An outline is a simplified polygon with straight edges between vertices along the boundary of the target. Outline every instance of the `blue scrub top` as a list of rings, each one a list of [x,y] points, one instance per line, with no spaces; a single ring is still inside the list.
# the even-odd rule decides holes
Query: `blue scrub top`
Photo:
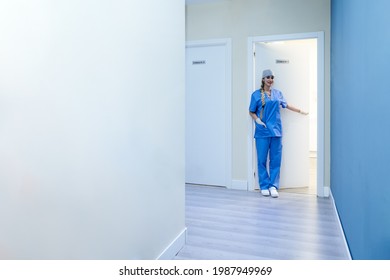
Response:
[[[271,89],[271,96],[269,97],[265,93],[265,104],[264,108],[262,121],[266,124],[267,128],[254,122],[256,126],[254,138],[275,137],[282,137],[282,125],[280,113],[280,107],[287,108],[287,103],[283,96],[282,92],[275,89]],[[255,113],[259,118],[262,107],[261,94],[260,90],[256,90],[256,91],[252,93],[249,109],[250,112]]]

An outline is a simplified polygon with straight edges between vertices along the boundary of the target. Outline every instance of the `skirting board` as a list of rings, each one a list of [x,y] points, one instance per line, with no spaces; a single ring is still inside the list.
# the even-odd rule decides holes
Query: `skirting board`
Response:
[[[337,216],[337,220],[339,225],[340,230],[343,236],[345,247],[349,254],[349,259],[352,260],[352,256],[351,256],[349,248],[344,232],[342,225],[335,202],[331,191],[329,187],[329,196],[332,201],[332,202],[334,209],[335,212]]]
[[[157,259],[158,260],[172,260],[176,255],[182,248],[185,244],[186,242],[187,228],[185,228],[171,243],[161,254]]]
[[[248,190],[248,185],[247,181],[241,180],[232,180],[231,189],[240,190],[246,190],[244,191]]]
[[[330,195],[330,187],[328,186],[324,186],[324,197],[329,197]]]

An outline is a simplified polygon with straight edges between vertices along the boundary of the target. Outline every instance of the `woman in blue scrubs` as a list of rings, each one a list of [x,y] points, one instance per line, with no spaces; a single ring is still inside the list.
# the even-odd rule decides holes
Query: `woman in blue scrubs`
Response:
[[[286,108],[292,111],[305,115],[309,114],[288,104],[279,90],[272,88],[274,80],[274,75],[272,71],[268,69],[263,71],[262,78],[261,88],[252,93],[249,109],[249,113],[255,122],[256,127],[254,136],[256,144],[258,163],[259,184],[262,195],[267,196],[278,197],[279,182],[282,152],[282,125],[280,112],[280,108]],[[269,153],[269,173],[267,169],[267,159]]]

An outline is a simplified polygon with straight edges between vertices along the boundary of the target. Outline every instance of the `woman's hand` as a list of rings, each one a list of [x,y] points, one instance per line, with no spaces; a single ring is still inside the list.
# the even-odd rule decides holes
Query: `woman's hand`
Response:
[[[266,127],[265,123],[262,122],[260,118],[258,118],[254,121],[256,121],[256,123],[265,127]]]
[[[299,113],[303,115],[307,115],[310,113],[300,110],[299,109]]]

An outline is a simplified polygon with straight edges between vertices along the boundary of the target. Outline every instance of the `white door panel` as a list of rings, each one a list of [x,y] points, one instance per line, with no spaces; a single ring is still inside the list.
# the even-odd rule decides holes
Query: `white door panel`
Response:
[[[212,46],[198,46],[186,48],[186,138],[186,172],[185,174],[187,183],[226,186],[227,175],[226,170],[227,159],[226,114],[226,73],[226,46],[222,45],[214,45]]]

